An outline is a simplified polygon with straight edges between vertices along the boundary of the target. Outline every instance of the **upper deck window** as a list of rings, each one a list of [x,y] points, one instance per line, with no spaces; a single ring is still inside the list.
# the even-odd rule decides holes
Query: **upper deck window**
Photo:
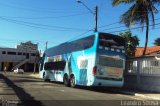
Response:
[[[125,45],[125,40],[122,38],[118,36],[114,35],[111,35],[107,34],[109,35],[105,34],[100,34],[99,39],[99,46],[111,48],[124,49]]]
[[[94,44],[95,39],[95,35],[90,36],[86,37],[80,39],[69,42],[64,43],[55,47],[49,49],[45,51],[46,55],[49,56],[54,56],[64,54],[78,51],[85,50],[91,48]]]
[[[84,50],[89,48],[93,46],[94,42],[94,40],[95,36],[91,36],[87,37],[77,40],[70,42],[69,46],[72,47],[67,49],[73,49],[70,51],[75,51]]]

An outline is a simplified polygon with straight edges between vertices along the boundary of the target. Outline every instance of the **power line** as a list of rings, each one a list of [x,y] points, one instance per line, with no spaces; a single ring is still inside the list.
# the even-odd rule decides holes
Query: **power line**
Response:
[[[64,9],[64,10],[61,9],[44,9],[44,8],[42,9],[42,8],[38,7],[38,9],[37,8],[24,8],[24,7],[19,7],[12,4],[12,5],[11,4],[0,3],[0,5],[5,6],[10,8],[20,9],[20,10],[25,10],[25,11],[32,11],[32,12],[49,12],[49,13],[53,13],[53,12],[56,13],[57,11],[66,11],[67,9]],[[136,12],[148,12],[148,11],[136,11]],[[75,11],[75,10],[70,10],[70,11]],[[157,11],[160,11],[160,10],[157,10]],[[64,13],[64,12],[61,12],[61,13]],[[60,12],[57,12],[60,13]],[[27,6],[27,7],[29,7]],[[54,10],[54,11],[53,11]],[[103,11],[103,10],[102,11]],[[104,10],[105,11],[105,10]],[[66,13],[66,12],[65,13]]]
[[[117,30],[110,32],[107,33],[113,33],[122,32],[130,30],[133,30],[138,29],[143,27],[134,27],[136,28],[131,28],[123,30]],[[156,23],[158,24],[155,24],[155,26],[160,25],[160,23]],[[154,25],[150,25],[148,26],[152,26]],[[146,27],[145,25],[144,27]]]
[[[147,11],[135,11],[135,13],[138,12],[149,12]],[[107,11],[105,10],[100,10],[103,11]],[[160,10],[156,10],[159,11],[160,11]],[[151,12],[151,11],[150,10],[150,12]]]
[[[119,24],[121,22],[119,21],[115,22],[108,24],[97,27],[100,28],[107,27],[112,25]]]
[[[32,5],[28,5],[25,3],[21,3],[19,2],[17,3],[16,1],[16,3],[11,0],[12,1],[8,1],[10,2],[6,4],[7,3],[3,3],[1,2],[0,4],[5,5],[9,5],[13,7],[18,7],[16,6],[20,7],[19,6],[24,8],[25,7],[26,8],[27,6],[27,10],[29,6],[29,9],[34,9],[38,10],[36,9],[41,10],[45,10],[48,11],[46,10],[50,11],[54,10],[55,11],[66,11],[67,10],[72,11],[76,11],[78,10],[69,9],[65,8],[67,9],[59,9],[55,8],[57,9],[53,8],[55,9],[51,8],[47,8],[41,7],[40,8],[37,4],[36,7],[30,6]],[[17,4],[19,3],[21,4]],[[46,3],[46,2],[45,1],[45,3]],[[37,6],[38,6],[38,7],[37,7]]]
[[[45,43],[47,41],[35,40],[20,40],[6,39],[0,39],[1,41],[0,42],[7,43],[18,43],[31,41],[32,42],[36,42]],[[48,41],[49,42],[53,44],[58,44],[58,42]]]
[[[76,16],[85,15],[89,13],[80,13],[82,14],[78,14],[66,15],[60,16],[50,17],[52,16],[48,17],[50,16],[46,17],[26,17],[16,16],[18,17],[14,16],[0,16],[0,17],[7,18],[11,18],[24,19],[52,19],[56,18],[54,19],[63,18]]]
[[[66,13],[66,10],[64,10],[62,11],[62,10],[59,10],[57,9],[55,10],[55,9],[50,9],[50,10],[43,9],[43,10],[42,9],[41,10],[36,8],[24,8],[24,7],[18,7],[13,5],[10,5],[10,4],[0,3],[0,5],[5,7],[14,8],[14,9],[23,10],[23,11],[30,11],[30,12],[43,12],[43,13]],[[72,12],[72,13],[77,13],[77,12]],[[54,11],[53,10],[54,10]],[[73,11],[73,10],[72,11]],[[71,11],[70,11],[71,12]]]
[[[102,31],[113,29],[121,28],[126,27],[124,24],[123,26],[115,27],[104,29]],[[156,20],[160,20],[160,18],[156,18],[158,19],[154,19]],[[152,21],[151,19],[150,21]]]
[[[2,19],[3,20],[7,21],[8,22],[15,23],[16,24],[25,26],[35,28],[46,30],[51,30],[54,31],[52,30],[57,31],[63,31],[65,30],[60,30],[51,28],[47,28],[36,26],[26,24],[22,23],[15,22],[10,20]]]
[[[69,42],[81,36],[82,36],[87,33],[91,31],[93,31],[93,29],[89,30],[80,34],[77,36],[65,42]]]
[[[119,24],[121,22],[119,21],[115,22],[114,22],[110,24],[104,25],[97,27],[100,28],[107,27],[112,25]],[[160,18],[156,18],[158,19],[153,19],[155,20],[159,20]],[[145,15],[140,15],[143,16]],[[150,21],[152,21],[151,19]]]
[[[72,28],[63,27],[59,26],[54,26],[41,24],[34,23],[22,21],[12,19],[8,19],[6,18],[0,17],[1,19],[13,21],[27,24],[39,26],[50,27],[59,28],[64,29],[68,29],[66,30],[70,29],[74,30],[72,29],[77,30],[83,30],[85,29]]]
[[[119,21],[109,24],[98,27],[98,28],[102,28],[108,26],[115,25],[113,24],[118,24],[120,22]]]
[[[22,21],[11,19],[0,17],[1,20],[3,20],[14,23],[23,25],[31,27],[43,29],[54,30],[64,31],[69,30],[76,30],[78,31],[87,30],[85,29],[71,28],[70,28],[58,26],[54,26],[41,24],[34,23]]]
[[[79,35],[72,38],[64,42],[58,44],[66,43],[71,41],[75,39],[81,37],[79,36],[83,36],[83,35],[88,33],[89,32],[94,30],[92,29],[90,30],[89,30],[80,34]]]

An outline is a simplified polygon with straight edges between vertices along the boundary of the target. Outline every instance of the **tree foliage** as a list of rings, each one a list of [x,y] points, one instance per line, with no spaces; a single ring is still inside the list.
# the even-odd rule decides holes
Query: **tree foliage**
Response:
[[[160,38],[159,38],[155,39],[155,40],[153,44],[156,46],[160,46]]]
[[[146,31],[146,37],[145,46],[143,54],[144,56],[145,54],[148,42],[148,36],[149,32],[150,20],[152,21],[152,25],[154,28],[155,23],[154,14],[158,13],[158,11],[155,6],[160,4],[160,0],[112,0],[112,5],[115,6],[119,5],[120,4],[130,4],[131,6],[125,13],[121,15],[120,20],[120,22],[125,24],[128,28],[129,27],[133,25],[138,24],[142,27],[142,31],[145,27]]]
[[[126,45],[126,49],[127,57],[134,57],[135,56],[136,48],[139,44],[139,39],[136,35],[134,36],[131,35],[133,34],[129,31],[126,32],[118,34],[123,38],[125,39],[126,43],[125,47]]]

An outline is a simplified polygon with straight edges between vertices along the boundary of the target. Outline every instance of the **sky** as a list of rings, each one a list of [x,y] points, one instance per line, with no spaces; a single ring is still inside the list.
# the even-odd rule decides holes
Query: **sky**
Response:
[[[15,45],[21,42],[31,41],[38,44],[40,50],[44,51],[46,42],[48,42],[48,47],[52,47],[64,42],[69,41],[73,39],[85,35],[83,34],[88,34],[93,33],[94,23],[94,15],[85,7],[81,4],[76,2],[76,0],[0,0],[0,47],[15,47]],[[81,0],[84,4],[90,8],[94,13],[94,11],[96,4],[98,7],[98,31],[103,32],[115,34],[119,34],[121,32],[127,31],[127,29],[124,25],[119,23],[120,15],[124,13],[129,7],[129,5],[121,5],[116,7],[112,7],[111,0]],[[156,25],[154,30],[151,26],[150,28],[149,35],[149,39],[148,46],[153,46],[153,43],[156,38],[160,37],[160,26],[158,23],[160,23],[160,13],[155,15],[156,22],[158,25]],[[137,35],[140,40],[140,47],[143,47],[145,42],[145,30],[143,31],[140,29],[135,29],[130,31],[132,31],[133,35]],[[156,8],[160,11],[160,6]],[[136,25],[132,28],[137,27]]]

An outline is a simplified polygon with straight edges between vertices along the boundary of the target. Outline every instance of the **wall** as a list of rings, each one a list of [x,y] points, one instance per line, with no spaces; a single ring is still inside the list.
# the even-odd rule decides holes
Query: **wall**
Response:
[[[35,60],[39,58],[34,55],[31,54],[35,53],[34,54],[38,53],[38,50],[34,51],[30,51],[26,52],[26,50],[21,50],[14,48],[0,48],[0,70],[3,71],[3,68],[6,67],[7,67],[8,71],[11,71],[11,68],[9,68],[13,63],[13,67],[14,66],[20,62],[26,59],[27,55],[26,57],[26,53],[30,54],[29,55],[29,61],[26,63],[34,64]],[[16,54],[8,54],[8,52],[15,52]],[[21,55],[17,54],[19,53],[19,52],[23,54]],[[4,51],[7,53],[3,54],[3,52]],[[2,65],[3,63],[3,67]]]
[[[160,61],[155,59],[155,57],[146,57],[142,58],[139,58],[131,59],[126,62],[126,64],[130,64],[128,63],[132,61],[137,61],[137,64],[136,69],[134,65],[126,65],[127,66],[125,71],[124,80],[125,78],[124,85],[125,88],[136,89],[148,91],[155,92],[160,92],[160,69],[159,71],[160,65]],[[133,67],[134,66],[134,69]]]

